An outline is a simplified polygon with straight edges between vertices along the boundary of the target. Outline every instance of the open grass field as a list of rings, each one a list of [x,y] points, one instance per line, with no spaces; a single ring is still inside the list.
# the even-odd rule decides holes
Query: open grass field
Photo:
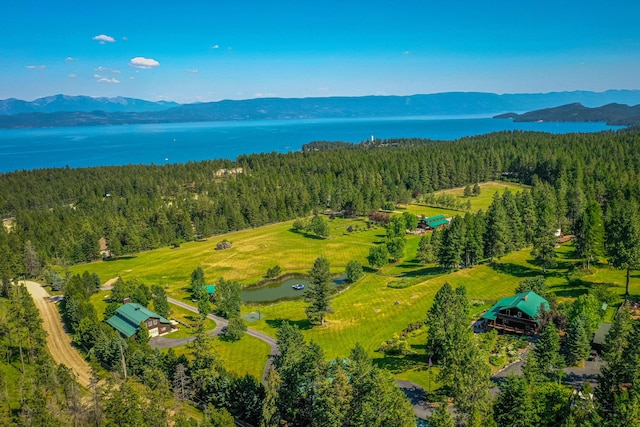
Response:
[[[517,183],[502,181],[492,181],[479,184],[481,191],[479,196],[471,197],[467,198],[463,197],[464,191],[464,187],[459,187],[436,192],[435,194],[451,194],[455,196],[462,202],[470,201],[472,211],[482,210],[486,212],[491,203],[496,192],[502,193],[508,188],[513,194],[523,189],[528,188],[528,186]],[[464,215],[465,211],[439,208],[421,204],[414,203],[409,205],[403,206],[404,210],[418,215],[431,216],[442,214],[448,217],[456,215]]]
[[[409,379],[427,387],[428,375],[424,353],[423,338],[413,336],[411,345],[417,355],[394,359],[376,351],[380,344],[412,323],[423,320],[438,289],[447,281],[454,287],[465,286],[472,305],[472,314],[479,315],[499,298],[512,295],[518,283],[526,278],[542,274],[541,268],[534,263],[530,248],[509,254],[496,262],[450,272],[444,271],[433,265],[421,265],[414,260],[420,236],[407,236],[406,257],[400,262],[377,271],[366,268],[365,276],[333,299],[333,313],[328,316],[326,326],[311,328],[306,319],[304,301],[288,301],[258,306],[263,319],[249,323],[250,327],[274,336],[284,320],[297,325],[308,340],[312,340],[321,346],[327,359],[346,356],[359,341],[379,365],[388,369],[398,378]],[[386,231],[382,228],[367,229],[365,220],[338,219],[330,220],[331,237],[325,240],[293,232],[290,221],[213,237],[206,241],[186,243],[177,249],[165,248],[139,254],[133,258],[74,266],[71,271],[78,274],[85,270],[97,273],[103,281],[119,275],[125,279],[134,277],[147,284],[167,285],[169,295],[178,298],[186,298],[191,271],[201,265],[210,284],[220,277],[251,285],[264,277],[267,269],[278,264],[284,272],[308,272],[317,256],[328,257],[333,273],[342,273],[348,261],[355,259],[366,265],[366,257],[371,245],[383,242]],[[573,244],[569,243],[557,249],[557,265],[546,273],[547,283],[560,302],[569,301],[586,292],[592,283],[609,283],[621,301],[624,291],[624,272],[609,268],[606,264],[596,264],[588,273],[580,270],[580,261],[575,259]],[[238,343],[220,343],[220,354],[233,372],[252,372],[259,376],[268,352],[267,345],[246,336]],[[479,197],[471,198],[473,209],[487,209],[494,193],[509,188],[514,192],[523,187],[512,183],[496,182],[481,184],[482,193]],[[232,249],[217,252],[214,245],[224,238],[234,243]],[[452,215],[445,210],[430,212],[418,211],[421,207],[410,204],[406,209],[415,213]],[[633,272],[631,293],[640,295],[640,276]],[[243,316],[256,310],[256,306],[246,304],[242,309]],[[446,190],[462,196],[462,189]],[[351,233],[346,232],[350,225],[356,230]],[[400,281],[401,287],[388,287]]]
[[[249,374],[259,379],[262,377],[264,367],[267,361],[270,350],[269,346],[265,343],[256,338],[246,335],[236,342],[230,342],[222,340],[218,337],[214,338],[214,353],[226,370],[239,376],[243,376]],[[179,356],[185,354],[189,359],[192,350],[186,345],[173,348],[174,353]],[[169,339],[173,335],[167,335]],[[164,352],[169,351],[166,348]]]

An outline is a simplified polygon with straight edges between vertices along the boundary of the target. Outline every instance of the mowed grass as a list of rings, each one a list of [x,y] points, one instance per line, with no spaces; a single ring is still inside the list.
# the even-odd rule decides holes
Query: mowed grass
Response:
[[[525,185],[517,183],[502,181],[492,181],[479,184],[481,190],[480,195],[466,198],[463,196],[464,192],[464,187],[459,187],[436,192],[435,194],[451,194],[457,197],[459,201],[465,203],[470,200],[471,206],[471,211],[475,211],[482,210],[486,212],[491,203],[496,192],[503,193],[508,189],[514,194],[517,192],[529,187]],[[403,207],[407,211],[417,215],[432,216],[443,214],[447,217],[458,215],[464,215],[466,211],[438,208],[422,204],[414,203]]]
[[[238,341],[234,342],[224,341],[217,337],[214,338],[213,345],[213,352],[218,360],[226,370],[239,376],[243,376],[249,374],[258,379],[262,378],[263,371],[269,356],[270,348],[267,344],[256,338],[245,335]],[[187,358],[192,359],[191,350],[188,345],[183,345],[172,349],[176,356],[185,355]],[[168,349],[164,349],[163,352],[168,352]]]
[[[250,229],[213,237],[206,241],[186,243],[175,249],[167,247],[138,254],[132,258],[78,265],[71,268],[72,273],[81,273],[85,270],[97,273],[103,282],[118,275],[124,279],[136,278],[148,285],[156,284],[168,287],[168,292],[171,296],[186,297],[191,274],[199,265],[203,268],[208,282],[212,283],[221,277],[247,284],[255,283],[264,277],[268,268],[279,265],[284,273],[291,272],[309,272],[316,257],[325,256],[330,260],[334,272],[343,272],[346,265],[351,259],[357,259],[364,263],[372,243],[382,241],[386,231],[382,228],[367,229],[363,219],[335,219],[329,221],[331,229],[331,238],[323,239],[298,233],[292,230],[292,221]],[[233,248],[225,250],[215,250],[216,243],[226,238],[233,243]],[[350,226],[359,230],[349,233],[345,230]]]
[[[425,365],[426,357],[418,336],[411,343],[417,354],[408,358],[389,358],[376,351],[382,343],[414,322],[423,321],[439,288],[447,281],[454,287],[465,286],[473,307],[472,314],[478,316],[500,298],[512,295],[519,282],[543,273],[533,260],[530,247],[510,254],[492,264],[486,263],[472,268],[449,272],[432,265],[421,265],[415,259],[419,236],[408,235],[404,260],[377,271],[367,268],[365,276],[333,298],[333,313],[327,316],[326,326],[310,327],[304,311],[307,305],[302,299],[258,306],[263,318],[247,325],[275,337],[283,321],[297,325],[307,339],[319,343],[327,359],[346,356],[356,343],[362,344],[379,366],[389,369],[397,378],[409,379],[427,387],[428,375]],[[330,219],[331,235],[330,239],[321,239],[294,232],[291,221],[212,237],[208,241],[187,243],[176,249],[165,248],[139,254],[135,258],[73,266],[72,273],[96,272],[104,281],[112,277],[135,278],[147,284],[167,285],[169,295],[186,299],[191,272],[198,266],[203,266],[209,284],[221,277],[252,285],[263,277],[267,269],[277,264],[285,272],[309,272],[316,257],[323,256],[329,258],[333,273],[342,273],[348,261],[355,259],[365,265],[369,247],[384,242],[385,228],[368,229],[364,219]],[[589,290],[593,283],[609,283],[621,301],[624,293],[625,272],[609,268],[606,263],[596,264],[587,273],[580,269],[580,261],[575,258],[573,243],[568,243],[557,249],[557,265],[545,274],[550,289],[561,302],[570,301]],[[247,336],[238,343],[219,343],[219,353],[228,369],[239,374],[250,373],[260,377],[268,352],[267,345]],[[480,197],[470,198],[474,209],[487,209],[495,192],[510,188],[514,193],[524,187],[511,183],[496,182],[481,184],[482,191]],[[640,276],[634,271],[631,288],[632,295],[640,296]],[[224,238],[234,243],[232,249],[217,252],[214,245]],[[389,283],[405,280],[410,286],[403,289],[390,288]],[[255,311],[257,306],[247,305],[242,307],[243,315]],[[431,213],[452,215],[441,209]],[[407,210],[423,208],[415,205],[408,205]],[[445,191],[462,193],[462,188]],[[347,233],[350,226],[356,231]]]

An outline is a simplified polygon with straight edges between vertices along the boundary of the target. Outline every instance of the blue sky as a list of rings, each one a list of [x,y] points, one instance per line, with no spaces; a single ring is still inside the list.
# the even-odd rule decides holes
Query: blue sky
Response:
[[[0,99],[13,97],[28,100],[58,93],[95,96],[126,96],[154,100],[162,99],[187,102],[266,97],[393,95],[463,91],[514,93],[582,90],[640,89],[640,8],[639,1],[438,1],[292,1],[112,0],[107,2],[59,0],[7,0],[0,2]]]

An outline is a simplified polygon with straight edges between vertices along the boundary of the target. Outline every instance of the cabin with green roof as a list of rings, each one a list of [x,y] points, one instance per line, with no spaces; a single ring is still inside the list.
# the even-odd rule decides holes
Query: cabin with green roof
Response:
[[[118,308],[115,315],[109,318],[106,322],[127,338],[129,338],[136,335],[142,324],[146,327],[151,337],[162,335],[171,332],[172,326],[169,320],[153,312],[140,304],[134,303],[126,303]]]
[[[447,225],[449,222],[444,215],[439,215],[431,217],[423,217],[419,223],[419,227],[428,230],[434,230],[440,227]]]
[[[532,291],[520,293],[512,297],[507,297],[500,300],[482,316],[485,331],[495,329],[503,333],[511,333],[523,335],[532,335],[538,332],[540,327],[540,323],[537,315],[541,306],[544,306],[545,310],[549,310],[549,304],[547,300]]]

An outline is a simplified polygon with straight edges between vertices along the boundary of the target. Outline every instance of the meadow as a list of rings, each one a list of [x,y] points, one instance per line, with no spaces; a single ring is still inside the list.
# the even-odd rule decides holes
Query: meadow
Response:
[[[444,271],[434,265],[423,265],[414,260],[420,236],[407,235],[406,255],[401,262],[376,271],[366,267],[364,276],[334,297],[333,310],[323,327],[313,327],[306,321],[304,301],[298,300],[259,305],[243,305],[242,315],[259,310],[262,319],[248,323],[249,327],[275,336],[280,325],[286,321],[298,326],[306,338],[319,344],[328,359],[347,356],[356,343],[360,343],[374,359],[375,363],[390,370],[395,377],[414,381],[426,387],[428,383],[427,359],[424,353],[425,334],[418,333],[407,340],[415,354],[392,357],[376,351],[382,343],[414,322],[423,320],[439,288],[447,281],[454,287],[465,286],[472,306],[472,314],[479,315],[501,297],[512,295],[518,283],[526,278],[542,274],[540,267],[535,264],[529,248],[509,254],[494,262],[454,271]],[[214,283],[220,276],[246,285],[253,284],[263,278],[268,268],[279,265],[283,273],[308,272],[317,256],[328,257],[333,273],[343,273],[347,262],[354,259],[365,265],[370,245],[383,242],[385,228],[367,228],[364,219],[330,219],[331,236],[325,240],[294,232],[290,221],[213,237],[206,241],[186,243],[175,249],[164,248],[139,254],[132,258],[81,265],[72,268],[72,273],[96,272],[104,281],[112,277],[135,278],[148,285],[157,284],[166,286],[170,297],[187,299],[190,274],[198,266],[204,267],[207,282]],[[621,301],[624,291],[624,272],[610,268],[605,264],[597,264],[587,272],[580,269],[581,262],[575,258],[572,242],[557,248],[557,265],[545,274],[551,290],[560,302],[569,301],[586,292],[593,283],[609,283]],[[268,347],[249,336],[237,343],[220,343],[220,354],[228,369],[239,374],[252,373],[260,376],[268,351]],[[514,192],[523,187],[514,184],[499,182],[481,184],[481,196],[470,198],[474,210],[488,207],[495,192],[510,188]],[[215,244],[223,239],[231,240],[233,248],[216,252]],[[637,274],[632,274],[632,293],[640,294],[640,282]],[[407,211],[418,213],[420,206],[408,205]],[[440,213],[451,216],[446,210],[434,210],[433,214]],[[462,189],[448,190],[461,197]],[[388,286],[403,280],[401,287]],[[353,227],[353,232],[346,231],[349,226]]]

